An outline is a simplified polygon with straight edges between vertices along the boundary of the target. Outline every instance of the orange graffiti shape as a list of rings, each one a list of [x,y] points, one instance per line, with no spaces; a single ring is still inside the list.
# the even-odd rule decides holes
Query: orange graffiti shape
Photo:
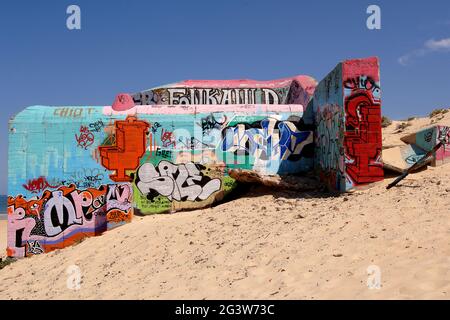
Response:
[[[119,209],[111,209],[107,214],[107,221],[110,222],[118,223],[123,222],[130,222],[131,220],[131,214],[130,214]]]
[[[147,122],[138,120],[133,116],[128,116],[126,120],[115,121],[115,126],[116,146],[101,146],[99,147],[102,164],[106,169],[115,171],[116,172],[109,177],[116,182],[129,182],[133,179],[126,174],[126,170],[136,170],[139,165],[140,160],[144,155],[146,147],[146,135],[148,132],[149,125]]]

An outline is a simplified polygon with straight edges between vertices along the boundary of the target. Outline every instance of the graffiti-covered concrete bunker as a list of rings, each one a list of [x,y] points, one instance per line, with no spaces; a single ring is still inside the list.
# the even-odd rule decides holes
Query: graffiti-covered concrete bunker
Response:
[[[227,173],[229,169],[238,168],[253,170],[264,175],[286,175],[313,171],[332,189],[342,192],[383,179],[381,156],[381,113],[378,58],[343,61],[319,83],[307,75],[272,81],[235,80],[217,81],[186,81],[127,95],[119,95],[113,106],[59,107],[34,106],[27,108],[12,119],[9,124],[8,213],[8,256],[21,257],[43,253],[70,245],[85,237],[99,234],[131,220],[134,213],[149,214],[204,207],[222,198],[235,187],[236,183]]]

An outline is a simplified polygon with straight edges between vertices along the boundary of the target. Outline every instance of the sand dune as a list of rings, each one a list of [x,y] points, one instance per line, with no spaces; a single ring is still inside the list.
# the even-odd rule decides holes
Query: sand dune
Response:
[[[283,192],[254,187],[240,198],[208,209],[165,215],[138,217],[130,224],[111,231],[100,237],[87,239],[78,245],[47,254],[20,260],[0,270],[0,298],[5,299],[204,299],[382,299],[450,299],[450,164],[409,175],[397,188],[386,191],[385,186],[394,179],[389,178],[369,189],[335,197],[313,192]],[[80,290],[67,289],[67,267],[76,265],[81,269],[82,281]],[[369,268],[379,268],[381,274],[381,289],[370,289],[367,285]],[[390,144],[396,141],[394,126],[385,130],[385,137]],[[408,130],[413,130],[428,124],[429,120],[414,120]]]
[[[438,124],[446,126],[450,126],[450,112],[446,112],[448,113],[438,114],[433,117],[413,117],[409,118],[410,120],[405,119],[404,121],[392,121],[392,124],[388,127],[383,129],[383,147],[400,146],[405,144],[399,139],[406,135],[416,132],[418,129]],[[406,127],[403,129],[399,129],[398,126],[402,124],[406,124]]]

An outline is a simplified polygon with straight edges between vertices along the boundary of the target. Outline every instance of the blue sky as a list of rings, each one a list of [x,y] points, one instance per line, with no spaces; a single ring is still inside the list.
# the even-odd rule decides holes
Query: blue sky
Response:
[[[186,79],[230,79],[247,78],[266,80],[307,73],[320,81],[340,60],[377,55],[381,61],[381,78],[383,105],[383,113],[393,118],[404,118],[414,115],[427,115],[431,109],[450,105],[450,0],[412,1],[372,1],[350,0],[343,1],[235,0],[224,1],[202,0],[179,1],[97,0],[57,0],[17,1],[0,1],[0,86],[1,90],[0,139],[0,194],[6,193],[7,171],[7,120],[28,105],[109,105],[118,92],[132,92]],[[81,7],[82,30],[70,31],[66,28],[66,9],[71,3]],[[367,8],[371,3],[381,7],[381,30],[366,29]]]

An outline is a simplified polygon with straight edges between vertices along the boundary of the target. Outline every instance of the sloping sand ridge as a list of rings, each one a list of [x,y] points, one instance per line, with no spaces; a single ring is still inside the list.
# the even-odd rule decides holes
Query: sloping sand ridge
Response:
[[[256,187],[239,199],[207,209],[173,214],[136,217],[132,223],[113,230],[100,237],[90,238],[75,246],[42,255],[20,260],[0,270],[0,299],[47,299],[51,298],[84,299],[240,299],[332,299],[429,298],[450,299],[450,164],[411,174],[395,188],[388,191],[384,187],[394,179],[390,177],[369,189],[339,196],[332,196],[317,192],[295,192],[277,191]],[[383,131],[385,145],[395,145],[403,134],[431,124],[432,118],[409,120],[410,125],[402,132],[397,132],[397,121]],[[67,289],[68,267],[76,264],[81,270],[82,281],[80,291]],[[370,289],[367,284],[368,269],[379,268],[381,289]],[[450,124],[450,113],[440,116],[439,123]]]

